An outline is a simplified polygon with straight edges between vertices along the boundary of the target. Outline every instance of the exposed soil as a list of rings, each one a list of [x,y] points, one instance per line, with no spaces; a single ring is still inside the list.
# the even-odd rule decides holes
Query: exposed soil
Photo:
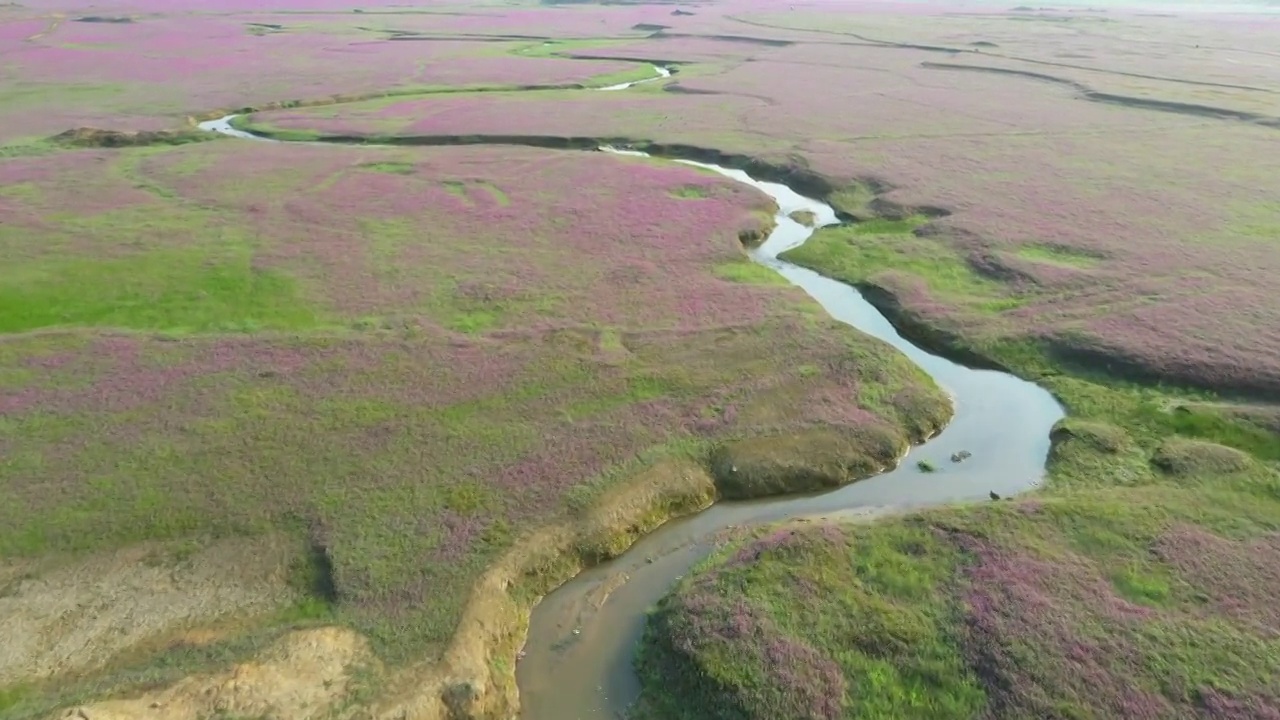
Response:
[[[276,609],[296,598],[297,593],[286,585],[290,565],[300,550],[296,543],[275,539],[244,538],[220,541],[193,551],[174,545],[149,544],[60,563],[28,561],[0,564],[0,686],[94,669],[108,662],[116,654],[148,640],[179,630],[217,621],[229,615],[255,615]]]
[[[61,716],[67,720],[203,720],[207,718],[287,718],[295,720],[329,717],[351,693],[359,691],[359,673],[376,667],[376,663],[363,638],[351,631],[337,628],[323,628],[296,632],[276,643],[257,660],[240,664],[223,673],[190,677],[170,687],[130,699],[105,701],[69,709]]]

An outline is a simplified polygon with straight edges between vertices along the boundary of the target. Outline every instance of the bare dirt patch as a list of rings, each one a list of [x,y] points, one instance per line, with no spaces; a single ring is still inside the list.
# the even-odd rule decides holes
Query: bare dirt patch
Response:
[[[358,673],[375,666],[366,641],[352,631],[336,628],[324,628],[293,633],[275,644],[254,661],[238,664],[225,673],[190,677],[168,688],[134,698],[100,702],[69,709],[61,716],[66,720],[201,720],[212,717],[255,717],[306,720],[327,717],[353,690]]]
[[[96,669],[121,652],[152,639],[235,615],[261,614],[280,608],[298,596],[287,584],[290,566],[302,548],[287,539],[245,539],[222,540],[203,547],[148,544],[50,566],[49,561],[7,562],[0,571],[0,686]]]

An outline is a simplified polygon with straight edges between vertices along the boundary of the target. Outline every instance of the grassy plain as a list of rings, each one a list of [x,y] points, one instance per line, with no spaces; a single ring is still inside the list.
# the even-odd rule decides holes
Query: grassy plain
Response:
[[[671,83],[626,94],[506,93],[406,98],[333,108],[297,109],[255,114],[248,122],[259,129],[374,136],[521,135],[628,138],[708,147],[807,168],[830,179],[833,187],[870,179],[886,190],[883,200],[904,207],[946,208],[950,215],[936,219],[921,250],[959,258],[1025,299],[999,313],[979,312],[921,292],[903,295],[913,309],[1009,342],[1044,340],[1124,369],[1130,377],[1280,398],[1280,338],[1264,328],[1280,327],[1277,307],[1260,294],[1277,268],[1272,247],[1280,211],[1270,197],[1277,178],[1255,158],[1273,141],[1275,86],[1232,88],[1211,78],[1232,72],[1239,58],[1226,49],[1201,65],[1217,75],[1180,77],[1181,54],[1195,19],[1153,19],[1169,35],[1143,45],[1161,46],[1133,61],[1122,39],[1144,27],[1144,17],[1105,12],[1104,32],[1087,35],[1095,65],[1143,91],[1079,79],[1055,60],[1053,44],[1037,56],[1029,40],[1018,46],[1022,74],[955,70],[955,65],[989,62],[967,42],[942,43],[941,36],[975,37],[974,23],[1020,37],[1026,21],[994,12],[980,16],[930,16],[921,43],[903,41],[909,17],[809,14],[814,26],[830,17],[833,31],[821,33],[764,27],[743,9],[727,9],[716,25],[701,17],[700,33],[667,33],[601,50],[612,55],[653,56],[668,42],[677,56],[696,41],[699,59]],[[1220,49],[1234,42],[1245,56],[1259,52],[1256,36],[1228,22],[1212,24]],[[885,35],[875,42],[841,33],[841,23]],[[1196,98],[1169,91],[1167,104],[1141,102],[1170,90],[1198,89]],[[1084,11],[1070,11],[1071,22],[1041,24],[1065,29],[1084,22]],[[1151,67],[1164,56],[1170,65],[1158,73]],[[807,14],[795,11],[787,22],[802,23]]]
[[[1189,15],[1158,18],[1110,10],[952,12],[870,4],[779,12],[774,3],[733,0],[682,12],[668,5],[558,7],[289,1],[206,3],[114,0],[108,8],[59,1],[0,9],[0,386],[0,610],[8,620],[40,604],[51,574],[144,546],[159,566],[214,554],[230,536],[272,542],[287,558],[251,579],[270,587],[193,609],[178,622],[212,629],[168,628],[102,667],[123,641],[81,632],[97,615],[46,629],[59,652],[88,637],[101,651],[41,675],[63,655],[36,652],[0,667],[0,715],[32,718],[63,702],[159,683],[257,651],[285,628],[332,623],[358,628],[392,664],[440,657],[481,573],[530,529],[574,519],[656,458],[707,466],[711,449],[747,438],[838,427],[845,437],[902,440],[942,422],[940,396],[899,357],[817,319],[811,303],[741,256],[737,232],[760,230],[768,209],[741,187],[682,168],[524,149],[302,148],[217,141],[182,147],[65,150],[42,140],[76,125],[131,130],[186,128],[190,116],[268,105],[245,122],[302,139],[330,133],[378,137],[515,135],[652,140],[740,153],[823,177],[835,205],[865,223],[825,230],[790,259],[873,290],[876,301],[934,345],[983,355],[1054,389],[1073,415],[1057,438],[1049,487],[1037,500],[935,512],[874,526],[770,534],[684,584],[656,615],[642,667],[648,679],[685,688],[701,704],[675,709],[647,696],[648,712],[678,718],[695,706],[748,716],[1265,717],[1276,712],[1277,449],[1274,407],[1214,392],[1280,398],[1280,305],[1274,301],[1277,175],[1265,159],[1276,136],[1275,18]],[[651,73],[639,59],[683,61],[676,79],[619,93],[511,89],[523,85],[605,85]],[[779,487],[767,471],[737,492]],[[1201,389],[1130,385],[1117,376]],[[173,580],[188,599],[204,586]],[[82,22],[89,12],[130,22]]]
[[[1071,417],[1055,429],[1049,483],[1032,499],[936,510],[858,525],[794,525],[770,528],[727,549],[688,578],[654,611],[638,661],[647,689],[638,718],[871,717],[1260,718],[1280,713],[1280,655],[1272,597],[1280,587],[1280,438],[1262,413],[1234,413],[1194,392],[1126,385],[1096,368],[1068,365],[1036,343],[1002,343],[908,313],[899,321],[933,331],[922,336],[941,350],[982,355],[1046,385],[1066,404]],[[907,278],[922,280],[932,299],[980,313],[1020,306],[1020,293],[994,282],[917,230],[926,219],[909,218],[825,229],[785,258],[865,288],[894,314],[913,289]],[[1022,254],[1029,261],[1078,268],[1098,261],[1060,250],[1037,247]],[[907,287],[895,296],[880,289]]]
[[[369,636],[379,659],[395,664],[433,660],[447,647],[476,578],[521,537],[548,523],[586,515],[598,498],[656,459],[678,458],[710,466],[711,450],[746,439],[871,434],[885,446],[827,443],[831,461],[880,467],[948,416],[945,400],[921,373],[882,344],[842,331],[813,313],[805,296],[750,268],[737,236],[770,224],[770,202],[744,186],[688,167],[608,156],[510,148],[374,149],[262,146],[226,140],[172,147],[74,150],[1,162],[7,222],[0,237],[8,261],[0,286],[0,556],[9,564],[57,557],[54,567],[139,544],[199,548],[226,537],[293,537],[295,560],[278,580],[296,591],[277,595],[292,606],[262,611],[200,653],[179,642],[156,657],[124,655],[107,679],[164,678],[200,662],[257,646],[279,628],[334,621]],[[7,679],[29,677],[36,685],[12,701],[12,716],[27,717],[103,684],[102,663],[71,664],[81,683],[24,674],[48,649],[39,647],[6,662]],[[788,487],[766,462],[722,491],[746,496]],[[19,576],[9,591],[27,602],[41,593],[40,570]],[[801,459],[774,441],[767,455],[783,465]],[[84,631],[77,620],[49,632]]]
[[[1280,588],[1280,439],[1264,405],[1223,403],[1197,391],[1126,384],[1112,368],[1084,363],[1052,342],[1016,341],[984,332],[971,318],[1019,311],[1045,291],[1039,276],[1009,271],[1014,262],[1049,276],[1087,271],[1105,260],[1064,246],[1029,245],[1003,255],[1001,273],[949,249],[922,216],[897,216],[820,230],[806,245],[783,254],[786,259],[863,288],[894,318],[940,351],[984,357],[1048,387],[1064,402],[1071,417],[1055,429],[1047,486],[1032,499],[929,511],[860,525],[794,525],[771,528],[728,548],[684,581],[653,612],[638,662],[647,690],[637,714],[643,718],[901,717],[1258,718],[1280,713],[1280,650],[1271,598]],[[864,194],[836,195],[848,212],[867,212]]]

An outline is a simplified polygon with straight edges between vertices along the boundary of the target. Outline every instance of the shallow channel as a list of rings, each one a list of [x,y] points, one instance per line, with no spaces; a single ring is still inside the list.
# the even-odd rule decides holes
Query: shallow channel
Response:
[[[644,538],[617,559],[587,570],[545,597],[533,611],[528,637],[516,669],[524,720],[581,720],[623,717],[641,689],[631,663],[649,610],[697,562],[706,557],[731,528],[803,517],[828,518],[865,516],[960,501],[986,500],[991,491],[1006,497],[1035,487],[1043,479],[1051,426],[1065,415],[1056,400],[1042,388],[1002,372],[968,368],[921,349],[899,335],[886,318],[851,287],[779,259],[777,255],[806,241],[815,230],[788,217],[798,209],[813,212],[819,226],[838,223],[835,211],[824,202],[802,196],[785,185],[755,180],[742,171],[686,160],[675,161],[709,170],[759,189],[777,202],[776,226],[765,242],[749,254],[807,292],[835,319],[891,344],[928,373],[953,399],[956,414],[941,434],[913,449],[897,469],[823,494],[716,504],[702,513],[670,522]],[[233,115],[199,124],[202,129],[248,139],[267,140],[230,127]],[[914,465],[918,459],[928,459],[938,471],[924,474]],[[962,450],[972,454],[961,463],[950,462],[951,455]],[[636,151],[600,148],[615,155],[645,155]]]

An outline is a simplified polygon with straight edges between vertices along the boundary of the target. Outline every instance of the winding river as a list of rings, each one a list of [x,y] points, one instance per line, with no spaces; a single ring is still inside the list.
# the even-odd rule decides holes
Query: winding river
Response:
[[[779,259],[779,254],[806,241],[815,230],[788,217],[798,209],[814,212],[819,226],[838,223],[835,210],[824,202],[802,196],[783,184],[758,181],[739,170],[686,160],[675,161],[712,171],[756,188],[774,199],[778,207],[775,230],[750,256],[809,293],[834,318],[892,345],[920,366],[951,394],[957,412],[945,431],[913,450],[897,469],[823,494],[717,504],[702,513],[670,522],[644,538],[617,559],[588,570],[545,597],[534,609],[527,641],[516,668],[524,720],[580,720],[622,717],[641,689],[631,663],[650,606],[657,602],[690,567],[713,551],[726,529],[799,517],[855,517],[960,501],[985,500],[990,492],[1008,496],[1037,486],[1043,477],[1051,426],[1065,414],[1057,402],[1042,388],[1002,372],[971,369],[927,352],[903,338],[880,312],[851,287]],[[267,140],[230,127],[233,115],[199,124],[202,129],[248,139]],[[920,473],[915,462],[927,458],[939,471]],[[617,155],[640,155],[644,153],[605,147],[600,150]],[[951,455],[962,450],[972,454],[962,462],[951,462]]]

